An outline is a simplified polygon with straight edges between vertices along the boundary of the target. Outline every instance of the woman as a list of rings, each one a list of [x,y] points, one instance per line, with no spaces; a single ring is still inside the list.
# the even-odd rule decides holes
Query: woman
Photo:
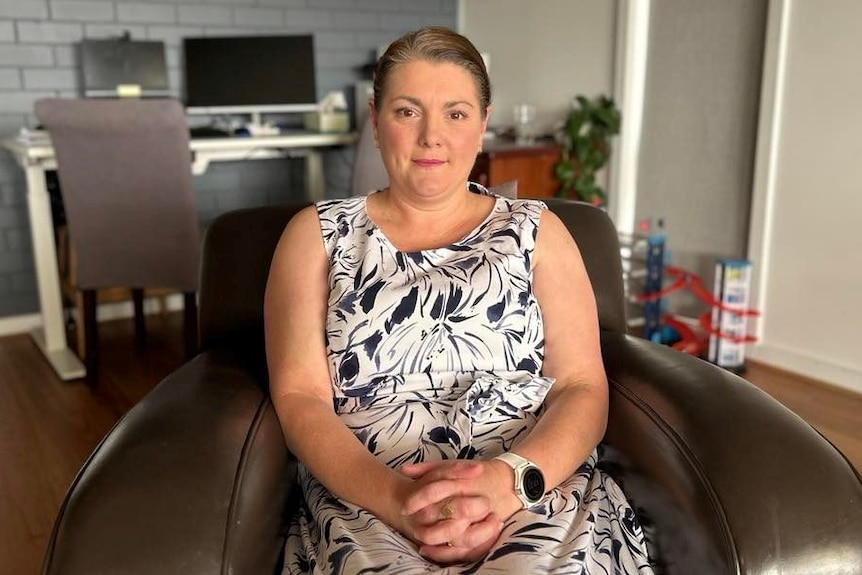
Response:
[[[565,226],[539,201],[501,199],[466,181],[481,147],[490,109],[490,85],[480,56],[469,40],[445,28],[427,28],[406,35],[391,45],[377,65],[369,113],[391,185],[366,197],[324,201],[297,214],[285,230],[274,257],[264,306],[271,392],[290,450],[299,458],[303,502],[292,523],[286,547],[285,573],[459,573],[650,572],[640,529],[621,491],[595,468],[595,448],[604,432],[607,414],[607,384],[600,357],[595,301],[579,252]]]

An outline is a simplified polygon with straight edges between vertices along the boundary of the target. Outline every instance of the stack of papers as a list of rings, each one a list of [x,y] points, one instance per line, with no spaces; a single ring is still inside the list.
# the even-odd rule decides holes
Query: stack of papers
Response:
[[[48,132],[44,130],[22,127],[16,139],[19,141],[32,145],[45,144],[50,144],[50,138]]]

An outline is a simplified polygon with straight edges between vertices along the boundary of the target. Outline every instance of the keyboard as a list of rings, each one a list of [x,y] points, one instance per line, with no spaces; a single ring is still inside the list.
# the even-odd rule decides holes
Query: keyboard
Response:
[[[226,130],[210,126],[200,126],[196,127],[191,127],[189,130],[191,139],[216,138],[223,138],[230,137],[233,135]]]

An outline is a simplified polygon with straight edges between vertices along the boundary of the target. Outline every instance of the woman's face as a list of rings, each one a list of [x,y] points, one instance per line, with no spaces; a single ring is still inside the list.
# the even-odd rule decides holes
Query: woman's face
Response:
[[[466,182],[480,149],[490,110],[481,110],[476,82],[468,71],[455,64],[416,60],[395,67],[391,71],[381,96],[383,100],[370,110],[380,151],[393,188],[428,196],[465,189]]]

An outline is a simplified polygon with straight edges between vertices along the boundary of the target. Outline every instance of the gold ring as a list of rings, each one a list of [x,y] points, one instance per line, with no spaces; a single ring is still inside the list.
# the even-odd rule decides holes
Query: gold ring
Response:
[[[455,513],[454,509],[451,505],[450,501],[447,499],[441,507],[440,512],[444,519],[450,519],[454,517]]]

